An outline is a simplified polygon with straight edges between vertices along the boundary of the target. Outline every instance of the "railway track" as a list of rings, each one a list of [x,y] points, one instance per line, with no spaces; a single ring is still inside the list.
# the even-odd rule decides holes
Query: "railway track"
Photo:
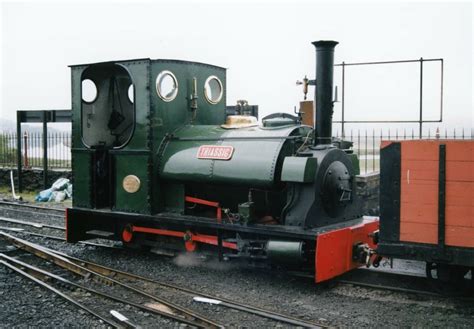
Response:
[[[334,280],[335,282],[368,288],[389,290],[398,292],[443,297],[458,297],[466,299],[466,295],[470,294],[474,294],[473,288],[469,286],[469,281],[465,283],[466,289],[461,289],[464,295],[459,296],[459,287],[452,287],[429,280],[424,276],[410,274],[393,271],[389,272],[371,269],[360,268]],[[38,222],[26,221],[2,217],[0,217],[0,222],[4,222],[18,226],[28,226],[37,229],[47,229],[61,231],[62,236],[66,228],[62,226],[43,224]],[[44,234],[29,231],[16,227],[0,227],[0,230],[20,233],[30,236],[38,237],[60,241],[65,241],[65,238],[61,236]],[[124,249],[121,247],[99,243],[84,241],[79,243],[84,245],[107,248],[118,249]],[[183,291],[183,289],[178,287],[167,286],[170,288]],[[213,299],[219,299],[214,296],[206,296],[206,298]],[[114,272],[112,269],[106,271]],[[165,282],[160,284],[166,286]],[[468,300],[472,299],[467,297]]]
[[[444,298],[449,297],[465,300],[470,302],[474,301],[474,288],[467,283],[464,290],[458,287],[451,289],[445,285],[441,285],[428,279],[424,276],[420,276],[404,273],[399,273],[394,270],[389,272],[362,268],[346,274],[334,280],[339,284],[363,287],[371,289],[388,290],[401,293],[421,295]],[[125,280],[151,284],[169,290],[176,291],[196,297],[201,297],[197,301],[215,305],[215,307],[229,307],[238,310],[240,308],[246,312],[256,315],[268,316],[277,321],[280,314],[272,314],[268,311],[213,296],[166,283],[156,281],[124,272],[79,260],[66,255],[61,255],[82,266],[89,267],[103,275],[115,278],[119,277]],[[64,241],[64,226],[44,224],[37,221],[33,222],[9,218],[0,217],[0,222],[4,222],[16,227],[0,227],[0,229],[32,236]],[[35,231],[44,229],[50,232],[58,232],[58,234],[51,235],[28,231],[17,227],[31,226]],[[113,246],[91,242],[81,242],[85,245],[119,249],[124,249],[121,247]],[[294,323],[286,322],[287,323],[302,326],[297,318]],[[23,213],[31,211],[29,205],[25,209],[21,209]],[[48,213],[49,208],[39,207],[41,211]],[[16,207],[16,204],[8,203],[5,207]],[[57,210],[53,210],[50,214],[56,214]],[[462,294],[458,293],[461,289]]]
[[[211,304],[217,308],[225,308],[268,319],[270,325],[277,323],[302,327],[322,328],[326,326],[313,322],[303,320],[276,312],[267,310],[231,300],[214,296],[190,289],[121,271],[90,262],[78,259],[18,238],[8,234],[0,232],[0,237],[12,244],[26,253],[32,254],[43,260],[54,264],[67,273],[63,275],[54,274],[36,266],[0,253],[0,263],[16,272],[39,284],[37,280],[41,281],[43,286],[113,327],[117,325],[108,313],[118,307],[117,303],[126,304],[133,308],[178,322],[197,327],[216,328],[223,327],[217,320],[203,316],[188,308],[171,301],[170,294],[180,293],[195,304],[202,303]],[[58,290],[57,286],[61,287],[65,286],[106,299],[113,302],[108,311],[103,308],[96,310],[86,305],[87,303],[62,292],[63,295],[57,293],[54,289]],[[146,327],[150,319],[140,319],[130,311],[125,315],[131,317],[131,323],[138,323]],[[72,275],[87,279],[88,285],[64,278]],[[108,291],[118,289],[122,290],[121,296],[127,296],[126,303],[122,297],[112,294]],[[103,285],[100,288],[96,287],[99,283]],[[123,314],[123,304],[121,308]]]
[[[44,206],[34,205],[24,202],[14,202],[2,200],[0,200],[0,207],[11,207],[28,209],[32,211],[34,210],[39,211],[55,212],[59,214],[59,213],[64,214],[64,208],[54,207],[48,207]]]
[[[60,296],[102,320],[105,319],[115,327],[121,327],[107,315],[112,311],[119,307],[126,310],[126,305],[134,309],[128,312],[134,320],[138,322],[138,310],[170,319],[179,323],[183,323],[200,328],[217,328],[222,327],[218,323],[197,314],[187,309],[164,300],[145,291],[114,279],[102,275],[70,261],[62,256],[43,247],[15,237],[5,233],[0,233],[1,237],[25,252],[34,255],[41,260],[52,263],[62,270],[60,275],[52,273],[32,264],[17,260],[4,254],[0,255],[3,261],[10,264],[9,268],[15,267],[43,282],[52,292],[57,293],[52,288],[58,290],[66,286],[75,290],[76,294],[61,292],[68,297]],[[99,310],[95,310],[90,306],[85,305],[91,301],[91,294],[101,300],[99,305],[94,299],[94,303]],[[153,323],[148,320],[148,326]],[[97,307],[101,304],[105,304],[105,306]],[[78,276],[81,280],[76,280]],[[22,275],[23,273],[15,271]],[[114,293],[109,292],[112,289]]]
[[[0,222],[11,224],[15,227],[10,227],[0,226],[0,231],[4,231],[15,232],[31,236],[60,241],[66,242],[66,238],[64,236],[66,228],[63,226],[44,224],[40,222],[27,221],[19,220],[12,218],[0,217]],[[119,249],[123,249],[123,248],[108,244],[92,242],[88,241],[81,241],[77,243],[84,245],[106,248]],[[16,226],[26,226],[31,227],[35,229],[47,229],[51,232],[60,231],[57,233],[52,233],[58,235],[45,234],[34,232],[28,231],[24,229]]]
[[[462,282],[448,283],[430,279],[423,275],[419,275],[409,274],[405,272],[389,271],[391,272],[373,269],[359,268],[359,269],[349,272],[334,280],[336,283],[345,284],[373,289],[388,290],[403,293],[431,296],[441,298],[453,298],[470,302],[474,302],[474,285],[472,280],[466,279]]]
[[[65,209],[53,208],[23,203],[10,202],[4,201],[0,201],[0,216],[18,219],[22,219],[26,218],[42,220],[40,221],[45,222],[49,222],[57,224],[64,224],[65,216]]]

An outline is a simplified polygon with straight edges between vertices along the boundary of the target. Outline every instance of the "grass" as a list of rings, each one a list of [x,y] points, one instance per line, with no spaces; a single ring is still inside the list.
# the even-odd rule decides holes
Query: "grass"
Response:
[[[15,191],[17,195],[22,197],[23,201],[27,201],[31,203],[37,204],[58,205],[69,207],[73,206],[72,205],[72,201],[71,199],[67,199],[62,202],[37,202],[36,203],[35,198],[39,191],[25,191],[25,189],[22,193],[18,193],[18,191]],[[11,189],[12,188],[4,186],[0,186],[0,196],[2,197],[6,197],[13,198],[12,194]]]

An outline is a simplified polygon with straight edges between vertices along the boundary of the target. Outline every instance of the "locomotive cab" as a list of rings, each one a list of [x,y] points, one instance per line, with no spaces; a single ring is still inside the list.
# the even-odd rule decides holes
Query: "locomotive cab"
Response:
[[[131,137],[133,133],[135,121],[135,108],[133,100],[134,92],[132,80],[130,75],[124,67],[117,64],[99,64],[90,66],[82,73],[81,92],[82,137],[84,145],[90,148],[103,148],[110,149],[123,147]]]
[[[102,63],[88,66],[81,74],[80,97],[81,146],[91,150],[90,169],[90,175],[95,186],[94,190],[91,194],[92,202],[96,208],[110,207],[113,201],[111,197],[113,192],[112,185],[113,162],[110,154],[110,150],[123,148],[131,138],[135,128],[135,111],[133,82],[129,73],[125,67],[119,64],[109,63]]]

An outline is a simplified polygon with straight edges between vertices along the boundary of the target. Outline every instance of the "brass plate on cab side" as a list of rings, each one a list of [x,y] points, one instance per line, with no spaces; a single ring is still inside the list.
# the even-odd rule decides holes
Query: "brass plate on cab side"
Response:
[[[137,192],[140,188],[141,183],[139,178],[137,176],[133,175],[126,175],[128,176],[124,177],[122,184],[124,190],[129,193],[133,193]]]

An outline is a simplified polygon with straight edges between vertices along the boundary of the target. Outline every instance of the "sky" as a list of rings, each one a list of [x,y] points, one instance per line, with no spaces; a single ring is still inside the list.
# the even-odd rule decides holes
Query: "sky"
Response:
[[[197,61],[227,67],[227,105],[234,105],[239,98],[259,106],[261,117],[274,112],[292,112],[303,98],[302,88],[294,83],[307,75],[310,79],[315,77],[315,51],[310,42],[317,40],[337,40],[335,63],[341,63],[428,58],[444,58],[444,122],[424,126],[473,129],[473,47],[472,2],[384,2],[251,1],[182,1],[127,2],[50,2],[38,1],[32,2],[4,1],[0,3],[1,33],[0,118],[15,121],[15,111],[19,109],[70,109],[70,64],[139,58],[170,58]],[[420,63],[406,64],[346,67],[345,102],[346,120],[418,120]],[[424,63],[423,113],[425,119],[438,119],[440,100],[440,62]],[[348,129],[388,127],[386,125],[352,124]],[[341,99],[340,69],[335,69],[335,79]],[[335,103],[334,119],[341,118],[341,103]],[[390,126],[413,128],[418,126],[394,124]],[[314,92],[311,87],[309,94],[311,100]]]

